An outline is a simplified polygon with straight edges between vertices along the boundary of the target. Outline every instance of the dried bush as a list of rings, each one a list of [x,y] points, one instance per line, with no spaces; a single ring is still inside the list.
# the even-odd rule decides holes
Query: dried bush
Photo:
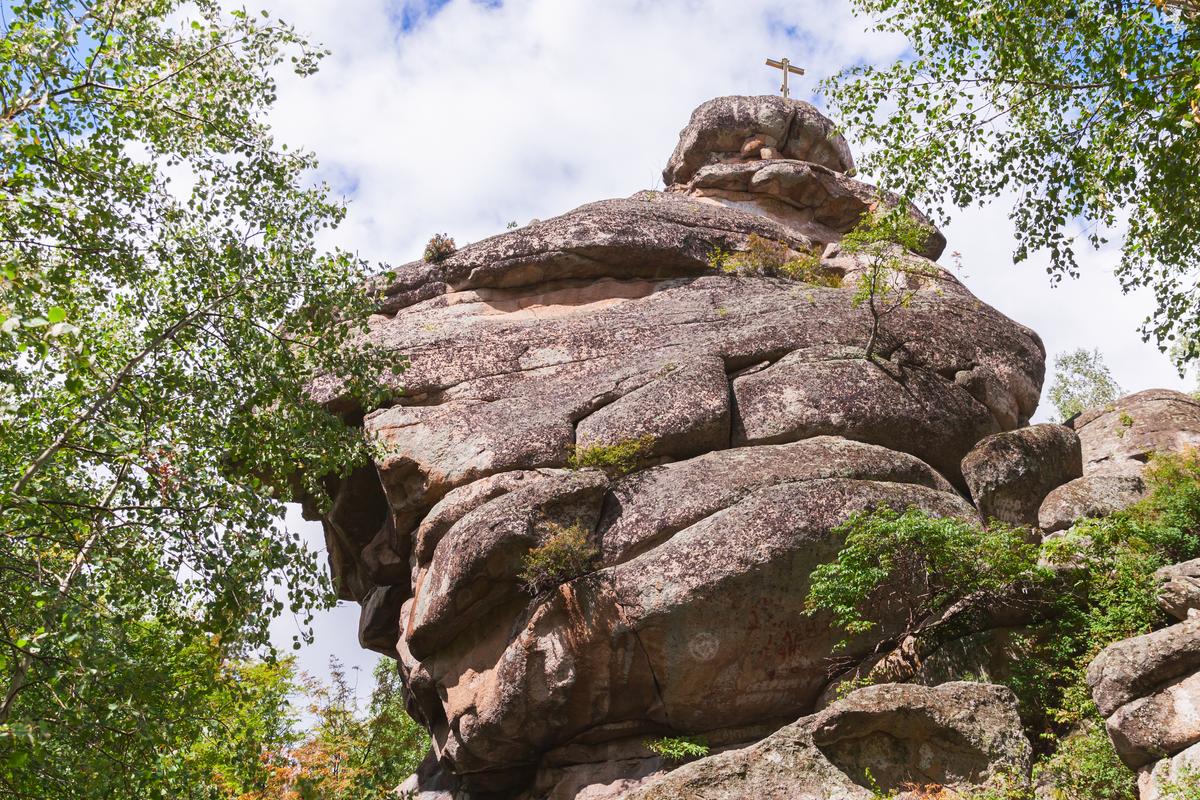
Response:
[[[551,522],[545,527],[550,534],[543,544],[530,550],[524,557],[519,577],[530,594],[537,595],[591,571],[599,555],[599,551],[590,543],[588,534],[581,523],[577,522],[567,527]]]
[[[435,264],[440,263],[455,253],[457,249],[454,239],[445,234],[435,234],[429,241],[425,248],[423,257],[425,262]]]

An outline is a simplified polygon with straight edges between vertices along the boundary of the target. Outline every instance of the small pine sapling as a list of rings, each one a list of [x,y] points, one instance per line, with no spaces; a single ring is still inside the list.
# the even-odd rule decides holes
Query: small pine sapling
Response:
[[[684,736],[680,737],[665,737],[645,741],[643,745],[666,761],[676,765],[707,756],[711,750],[703,737],[695,736]]]
[[[821,270],[821,259],[818,253],[806,253],[793,257],[793,250],[784,243],[763,237],[756,234],[750,234],[744,250],[733,253],[717,248],[710,252],[708,260],[710,267],[730,275],[777,277],[810,284],[829,287],[840,287],[840,277],[835,274]]]
[[[611,445],[600,444],[582,447],[577,444],[568,459],[568,465],[572,470],[592,467],[601,469],[612,477],[618,477],[633,471],[637,466],[640,459],[648,453],[655,441],[653,436],[648,435],[638,438],[621,441]]]

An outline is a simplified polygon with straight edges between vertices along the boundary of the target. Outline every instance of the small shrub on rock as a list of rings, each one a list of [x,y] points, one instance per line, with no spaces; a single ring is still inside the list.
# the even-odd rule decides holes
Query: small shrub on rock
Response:
[[[832,614],[835,624],[849,635],[863,634],[876,627],[882,599],[879,592],[891,584],[906,587],[903,597],[911,630],[968,595],[982,593],[998,594],[1016,583],[1043,583],[1053,574],[1038,564],[1038,546],[1028,544],[1023,530],[999,526],[985,531],[962,519],[931,517],[916,508],[901,513],[883,506],[873,512],[856,514],[834,531],[834,536],[844,536],[844,547],[833,562],[819,566],[813,571],[810,591],[806,603],[810,613],[823,610]]]
[[[601,469],[611,476],[615,477],[627,474],[637,467],[639,459],[649,451],[655,440],[653,436],[647,435],[636,439],[627,440],[611,445],[594,445],[586,447],[576,446],[568,459],[568,466],[573,469],[593,467]]]
[[[674,764],[680,764],[707,756],[710,752],[710,748],[702,737],[683,737],[665,737],[647,741],[643,743],[647,748],[665,760]]]
[[[1104,727],[1103,721],[1097,715],[1063,738],[1053,755],[1038,765],[1036,772],[1046,782],[1055,787],[1051,796],[1065,800],[1131,800],[1138,796],[1136,774],[1121,762]]]
[[[821,269],[821,257],[816,254],[809,254],[786,262],[778,268],[779,275],[788,279],[807,284],[832,288],[839,288],[842,284],[842,278],[838,273]]]
[[[580,522],[567,526],[551,523],[547,525],[549,536],[543,544],[532,549],[525,555],[519,577],[530,594],[537,595],[590,572],[599,556],[598,550],[590,543],[588,534]]]
[[[455,253],[457,249],[454,239],[445,234],[435,234],[429,241],[425,248],[423,257],[425,262],[436,264],[441,263]]]
[[[843,253],[859,257],[865,267],[853,298],[853,307],[865,307],[871,319],[870,335],[864,349],[864,358],[871,362],[882,328],[883,320],[898,310],[910,306],[918,291],[910,282],[909,278],[929,278],[935,275],[935,269],[908,258],[907,254],[921,251],[928,236],[928,228],[898,207],[886,213],[866,213],[855,228],[844,236],[840,243]]]
[[[820,269],[821,258],[816,254],[808,254],[795,258],[790,258],[791,250],[786,244],[751,233],[744,251],[733,253],[718,248],[711,252],[708,259],[710,267],[730,275],[779,277],[815,285],[834,287],[841,286],[840,276]]]

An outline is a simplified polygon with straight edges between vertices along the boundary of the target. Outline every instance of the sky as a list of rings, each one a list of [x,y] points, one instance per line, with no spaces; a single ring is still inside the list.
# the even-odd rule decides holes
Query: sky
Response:
[[[461,245],[503,231],[507,223],[554,217],[584,203],[661,187],[661,170],[693,108],[716,95],[776,93],[781,77],[763,59],[787,57],[809,73],[791,81],[792,96],[822,104],[813,93],[817,80],[859,63],[889,63],[906,53],[903,39],[867,31],[871,20],[852,15],[847,0],[346,0],[245,0],[249,9],[266,9],[333,51],[314,78],[282,75],[272,121],[280,141],[314,151],[322,163],[318,174],[349,206],[348,219],[324,244],[346,247],[372,262],[398,265],[418,258],[432,233],[447,232]],[[1044,256],[1013,266],[1013,231],[1002,199],[991,206],[961,211],[944,230],[951,250],[961,253],[963,279],[978,297],[1041,334],[1050,356],[1080,347],[1099,348],[1117,380],[1128,392],[1158,386],[1186,388],[1168,360],[1138,335],[1137,328],[1152,308],[1150,297],[1123,295],[1111,271],[1119,255],[1113,250],[1083,254],[1084,276],[1051,289]],[[361,693],[367,690],[375,655],[358,649],[356,605],[343,604],[317,617],[315,643],[299,653],[302,668],[321,676],[330,654],[359,669]],[[288,647],[296,624],[287,618],[275,626],[280,646]],[[288,522],[302,525],[315,546],[323,547],[319,526],[300,522],[294,513]]]

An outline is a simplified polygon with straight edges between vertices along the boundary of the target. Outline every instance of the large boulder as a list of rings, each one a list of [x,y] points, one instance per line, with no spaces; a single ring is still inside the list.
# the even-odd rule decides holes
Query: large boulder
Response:
[[[1038,513],[1039,527],[1048,532],[1064,530],[1081,518],[1107,516],[1131,505],[1144,497],[1147,490],[1143,475],[1148,461],[1154,453],[1177,453],[1200,445],[1200,403],[1193,397],[1172,390],[1151,389],[1126,396],[1106,406],[1085,411],[1070,423],[1080,438],[1083,461],[1083,475],[1057,488],[1046,496]]]
[[[983,517],[1014,525],[1037,526],[1039,509],[1046,495],[1059,486],[1082,475],[1082,457],[1079,437],[1074,431],[1061,425],[1043,424],[991,435],[980,441],[962,461],[962,472],[969,487],[972,499]]]
[[[1117,752],[1129,767],[1137,768],[1179,752],[1200,741],[1200,618],[1195,618],[1148,634],[1120,641],[1105,648],[1088,667],[1087,681],[1098,710],[1106,719],[1106,726]]]
[[[681,132],[679,141],[663,173],[664,185],[687,183],[702,166],[750,155],[745,148],[746,142],[759,141],[763,144],[751,154],[758,158],[763,147],[773,148],[784,158],[813,163],[840,173],[853,172],[854,162],[848,145],[831,121],[806,102],[774,96],[726,96],[712,99],[695,109],[688,124]]]
[[[1147,697],[1137,699],[1121,707],[1108,718],[1106,726],[1117,752],[1125,763],[1134,768],[1150,763],[1166,755],[1177,753],[1200,741],[1200,673],[1193,672],[1166,685]]]
[[[881,795],[918,798],[945,791],[965,794],[987,790],[1016,794],[1028,789],[1031,751],[1017,716],[1015,695],[1005,687],[975,683],[949,683],[934,687],[888,684],[860,689],[821,712],[801,719],[748,748],[723,752],[683,766],[624,795],[627,800],[673,800],[695,796],[716,800],[793,800],[797,798],[823,798],[827,800],[869,800]]]
[[[1120,471],[1111,468],[1107,471],[1088,474],[1074,479],[1054,489],[1046,495],[1037,512],[1038,525],[1044,532],[1051,533],[1066,530],[1080,519],[1104,517],[1122,510],[1144,498],[1146,494],[1146,484],[1142,474],[1142,465],[1131,465]]]
[[[1088,667],[1087,680],[1093,698],[1102,716],[1109,717],[1124,705],[1154,692],[1162,685],[1200,669],[1200,620],[1190,620],[1180,624],[1112,644],[1101,651]]]
[[[812,711],[831,680],[903,632],[908,619],[897,603],[878,628],[833,652],[842,637],[827,616],[806,609],[810,573],[837,555],[844,521],[881,505],[979,521],[978,510],[964,499],[963,459],[983,437],[1026,426],[1039,400],[1046,353],[1037,335],[983,303],[933,260],[945,242],[933,228],[923,252],[897,254],[911,264],[911,300],[884,319],[874,360],[864,358],[871,318],[855,297],[866,264],[837,243],[868,211],[898,201],[852,179],[852,158],[832,123],[805,104],[774,98],[723,98],[698,110],[667,167],[668,190],[603,201],[463,247],[439,263],[406,264],[371,285],[380,300],[368,337],[408,363],[385,406],[363,415],[333,379],[314,383],[313,396],[364,425],[375,463],[329,485],[333,510],[324,517],[330,561],[341,596],[362,603],[361,642],[397,658],[412,710],[432,731],[435,754],[413,786],[421,791],[554,797],[614,796],[657,770],[640,743],[648,736],[700,732],[720,746],[744,746]],[[757,238],[774,242],[781,257],[813,261],[824,278],[819,285],[760,274],[725,274],[716,253],[749,250]],[[532,594],[522,577],[531,553],[558,541],[566,529],[580,542],[579,569]],[[615,447],[627,452],[621,469],[576,469],[580,463],[602,463]],[[922,587],[888,586],[893,595]]]
[[[1107,406],[1086,411],[1074,420],[1073,425],[1081,440],[1085,474],[1104,473],[1111,469],[1120,472],[1131,462],[1143,465],[1152,454],[1178,452],[1200,445],[1200,401],[1180,392],[1163,389],[1151,389],[1128,395]]]

